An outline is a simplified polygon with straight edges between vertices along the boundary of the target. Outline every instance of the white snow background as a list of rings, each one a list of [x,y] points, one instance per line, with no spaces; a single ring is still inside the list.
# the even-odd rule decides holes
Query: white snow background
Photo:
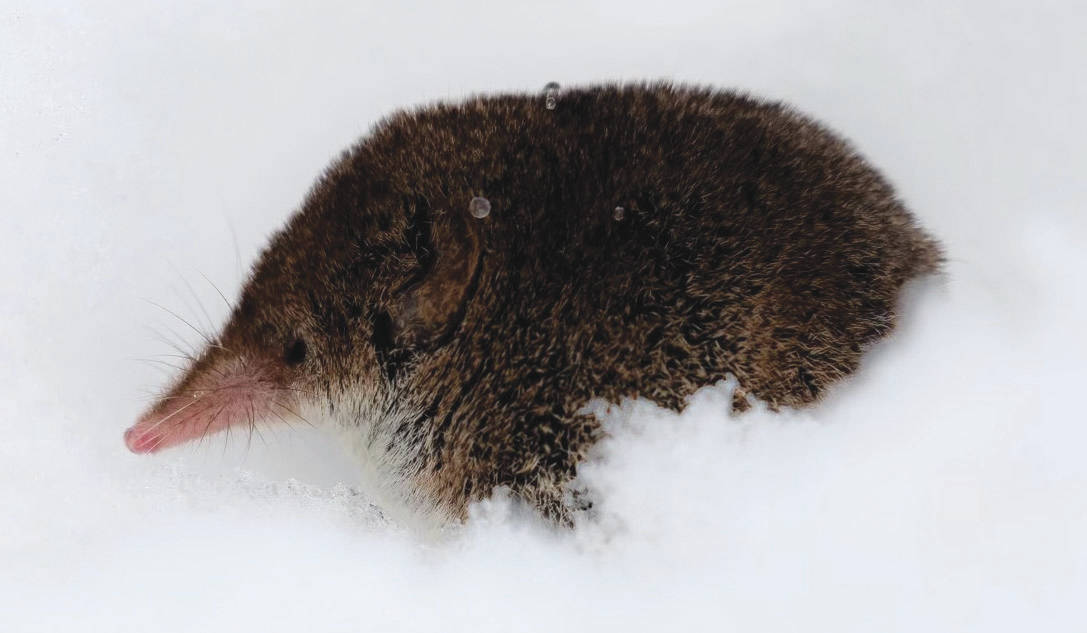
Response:
[[[1084,416],[1087,210],[1087,10],[1079,2],[773,2],[456,3],[58,2],[3,0],[0,14],[0,631],[986,631],[1081,631],[1087,629],[1087,420]],[[148,458],[128,454],[120,436],[170,374],[138,361],[171,351],[150,329],[192,343],[197,334],[149,302],[160,303],[208,329],[221,323],[227,308],[204,275],[232,297],[261,245],[299,203],[319,171],[382,116],[399,107],[493,91],[539,91],[544,84],[664,78],[743,89],[795,105],[842,132],[885,173],[950,255],[947,276],[911,288],[897,335],[870,353],[859,374],[810,411],[727,418],[722,388],[705,390],[682,416],[628,402],[607,417],[614,435],[583,471],[602,496],[601,519],[570,532],[553,531],[501,499],[481,505],[465,528],[435,543],[382,520],[354,485],[354,464],[320,431],[270,427],[252,440],[222,437]]]

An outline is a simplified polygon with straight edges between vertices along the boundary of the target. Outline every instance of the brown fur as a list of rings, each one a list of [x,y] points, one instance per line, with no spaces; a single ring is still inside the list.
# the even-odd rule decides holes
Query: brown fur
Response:
[[[591,398],[641,397],[679,411],[693,391],[734,374],[742,390],[776,407],[807,405],[856,368],[863,350],[894,327],[896,298],[907,279],[937,269],[941,250],[916,225],[887,182],[840,138],[789,108],[730,93],[657,84],[595,87],[561,92],[555,110],[545,108],[545,95],[480,97],[455,105],[441,104],[393,115],[333,165],[261,258],[220,341],[231,354],[275,359],[292,367],[286,386],[317,398],[336,415],[362,415],[334,410],[355,394],[417,412],[397,425],[391,440],[410,455],[403,474],[416,493],[454,517],[501,484],[556,519],[569,516],[568,482],[602,430],[596,418],[577,413]],[[493,211],[481,220],[467,213],[473,195],[489,198]]]

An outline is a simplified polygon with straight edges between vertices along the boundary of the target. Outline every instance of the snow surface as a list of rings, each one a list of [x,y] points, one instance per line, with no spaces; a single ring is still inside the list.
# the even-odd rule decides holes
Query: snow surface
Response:
[[[494,4],[185,2],[6,2],[0,5],[0,581],[0,631],[664,631],[1073,631],[1087,628],[1081,600],[1087,592],[1087,428],[1083,413],[1087,240],[1086,11],[1078,2],[775,2]],[[225,317],[225,306],[203,275],[232,295],[261,244],[297,204],[319,171],[345,146],[396,107],[483,91],[539,90],[545,83],[664,77],[738,88],[789,101],[844,132],[891,177],[924,224],[943,240],[951,257],[948,276],[911,288],[901,329],[822,405],[803,413],[726,418],[722,389],[706,390],[682,417],[631,402],[607,414],[613,434],[583,474],[605,497],[599,522],[559,534],[500,498],[481,505],[465,528],[436,543],[386,523],[354,486],[354,465],[337,445],[317,431],[276,427],[253,439],[224,437],[148,459],[126,453],[120,435],[166,378],[138,357],[171,361],[159,336],[193,342],[197,335],[147,301],[159,302],[208,328]]]

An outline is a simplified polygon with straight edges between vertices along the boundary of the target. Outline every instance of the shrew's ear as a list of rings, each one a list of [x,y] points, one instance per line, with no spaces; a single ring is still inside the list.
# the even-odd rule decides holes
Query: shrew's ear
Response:
[[[421,213],[415,213],[416,224],[427,223],[427,231],[419,228],[409,237],[419,260],[424,263],[424,270],[417,279],[400,290],[391,299],[388,312],[391,341],[396,347],[430,348],[443,344],[460,323],[475,287],[481,263],[482,253],[478,227],[457,213],[438,214],[425,219]]]

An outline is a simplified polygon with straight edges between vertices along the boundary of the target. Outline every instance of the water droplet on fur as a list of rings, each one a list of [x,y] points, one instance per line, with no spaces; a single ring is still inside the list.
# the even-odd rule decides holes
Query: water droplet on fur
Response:
[[[560,85],[555,82],[550,82],[544,86],[545,100],[545,107],[549,110],[554,110],[557,106],[558,93],[560,89]]]
[[[620,206],[616,206],[613,211],[613,217],[616,221],[620,221],[624,219],[625,215],[625,211],[624,207]]]
[[[491,210],[491,204],[488,199],[481,197],[473,197],[470,202],[469,209],[474,218],[480,219],[488,216]]]

